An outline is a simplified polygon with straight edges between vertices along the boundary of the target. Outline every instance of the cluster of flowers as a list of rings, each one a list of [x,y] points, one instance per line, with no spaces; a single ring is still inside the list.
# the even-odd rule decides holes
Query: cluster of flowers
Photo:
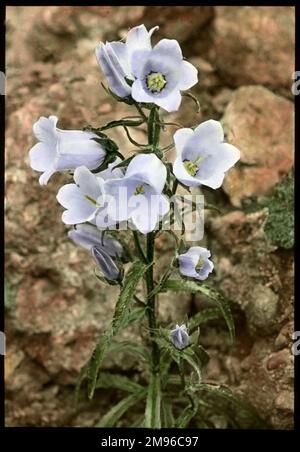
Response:
[[[165,191],[167,172],[165,164],[155,153],[140,153],[133,157],[126,168],[119,166],[121,161],[118,157],[103,170],[96,172],[105,160],[106,150],[98,141],[99,136],[91,131],[57,129],[57,116],[40,117],[33,127],[33,132],[39,142],[33,146],[29,153],[31,168],[43,173],[39,179],[40,185],[46,185],[54,172],[73,171],[74,182],[61,187],[57,195],[58,202],[66,209],[62,216],[63,223],[75,226],[68,234],[75,243],[90,251],[106,279],[119,282],[122,278],[120,262],[124,252],[122,245],[114,238],[102,232],[125,221],[145,235],[154,230],[161,219],[169,212],[170,203]],[[149,31],[142,25],[130,30],[125,42],[101,43],[96,49],[97,60],[108,82],[111,91],[121,98],[132,98],[135,102],[154,104],[169,112],[178,110],[181,102],[181,92],[190,88],[198,82],[197,69],[183,58],[180,46],[176,40],[162,39],[152,49],[151,36],[158,26]],[[173,137],[177,154],[173,167],[173,174],[181,184],[190,187],[205,185],[213,189],[219,188],[222,184],[226,171],[239,160],[239,151],[233,146],[224,142],[224,134],[220,121],[208,120],[194,129],[184,128],[177,130]],[[185,253],[178,256],[179,269],[182,275],[204,281],[213,269],[213,263],[209,260],[210,252],[204,248],[195,245]],[[181,334],[176,333],[179,345],[185,343],[186,331],[177,325]]]

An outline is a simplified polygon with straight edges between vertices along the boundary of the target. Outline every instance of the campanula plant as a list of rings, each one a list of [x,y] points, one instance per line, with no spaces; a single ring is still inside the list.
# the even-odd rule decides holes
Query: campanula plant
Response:
[[[160,143],[160,133],[169,125],[162,120],[161,113],[178,111],[184,95],[193,96],[188,90],[198,82],[197,69],[184,58],[179,43],[173,39],[162,39],[153,46],[152,35],[158,27],[147,30],[144,24],[131,29],[124,41],[100,43],[96,48],[96,58],[107,82],[106,91],[118,102],[125,103],[138,112],[138,116],[118,119],[96,127],[84,126],[82,130],[58,130],[56,116],[42,117],[33,125],[33,132],[38,141],[29,152],[30,164],[33,169],[42,173],[39,180],[43,186],[55,172],[65,172],[69,179],[57,192],[57,201],[62,207],[62,221],[69,227],[68,236],[76,245],[85,249],[96,266],[95,273],[102,283],[119,285],[120,291],[113,318],[107,320],[107,329],[100,337],[80,375],[78,389],[84,386],[90,399],[99,388],[111,387],[128,393],[123,400],[113,407],[100,420],[98,426],[105,427],[115,426],[126,411],[133,407],[144,412],[144,416],[137,418],[134,425],[150,428],[200,426],[205,428],[210,425],[203,413],[216,397],[232,396],[228,390],[204,382],[203,372],[209,358],[202,346],[199,325],[209,319],[224,318],[232,341],[234,337],[234,325],[228,301],[209,285],[203,283],[214,270],[211,252],[198,243],[187,244],[184,226],[178,231],[173,228],[179,217],[186,227],[182,209],[175,208],[174,199],[177,195],[178,185],[190,192],[190,187],[207,186],[214,190],[221,187],[226,173],[239,159],[239,150],[225,142],[221,123],[214,120],[206,121],[194,128],[179,128],[171,139],[172,143],[164,149]],[[179,318],[171,325],[162,324],[157,314],[157,300],[160,292],[173,291],[179,298],[183,291],[204,294],[214,305],[184,319]],[[127,348],[143,361],[147,369],[147,381],[133,383],[130,379],[101,371],[103,360],[113,346],[113,353]],[[154,279],[154,269],[160,259],[154,249],[157,237],[163,233],[171,235],[174,240],[174,252],[166,272]],[[147,339],[143,333],[143,344],[118,342],[118,332],[134,323],[146,325]],[[134,150],[133,154],[125,156],[108,134],[113,127],[123,127]],[[130,135],[130,127],[143,127],[149,139],[146,144],[138,144]],[[167,160],[167,153],[172,148],[176,149],[175,163]],[[145,294],[141,296],[136,287],[144,280]],[[197,210],[197,203],[192,202],[192,211]],[[135,247],[128,246],[130,239]],[[128,238],[124,240],[124,228]]]

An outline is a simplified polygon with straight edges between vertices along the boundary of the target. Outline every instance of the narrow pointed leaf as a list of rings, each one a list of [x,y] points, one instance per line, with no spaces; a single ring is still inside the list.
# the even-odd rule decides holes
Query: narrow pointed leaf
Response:
[[[164,290],[179,291],[189,291],[195,293],[201,293],[216,303],[222,314],[226,322],[230,334],[231,342],[233,342],[235,334],[234,322],[229,305],[228,300],[225,298],[218,292],[214,289],[203,284],[199,284],[193,281],[183,280],[167,280],[163,288]]]
[[[118,404],[111,408],[96,426],[96,427],[100,427],[104,428],[113,427],[120,418],[132,407],[140,400],[146,395],[146,389],[143,388],[139,393],[132,394],[125,398],[121,400]]]
[[[110,343],[112,339],[117,333],[122,326],[129,311],[137,284],[147,269],[152,263],[147,265],[144,263],[138,261],[133,263],[125,278],[123,287],[116,305],[114,315],[110,327],[100,338],[87,365],[88,389],[88,393],[90,400],[93,396],[96,383],[101,365]]]
[[[109,347],[109,352],[113,353],[117,353],[121,351],[128,351],[135,355],[137,355],[141,358],[148,362],[150,361],[151,357],[149,352],[144,346],[137,344],[132,343],[128,341],[124,341],[120,342],[111,342],[110,346]]]
[[[160,374],[152,374],[149,382],[147,399],[145,417],[145,428],[161,428],[161,417],[160,413],[161,405],[161,399],[160,378]]]
[[[221,314],[221,312],[219,308],[207,308],[200,312],[199,312],[192,317],[189,318],[188,327],[189,325],[189,330],[190,334],[194,332],[198,327],[200,325],[210,320],[214,320],[220,318]]]
[[[128,378],[124,376],[108,373],[110,372],[101,372],[96,384],[96,388],[102,388],[106,389],[110,388],[122,390],[128,392],[137,393],[144,389],[141,385]]]

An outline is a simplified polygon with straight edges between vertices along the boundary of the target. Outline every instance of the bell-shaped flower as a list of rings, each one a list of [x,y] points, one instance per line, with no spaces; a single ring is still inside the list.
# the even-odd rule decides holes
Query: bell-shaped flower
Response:
[[[171,339],[173,344],[176,348],[181,350],[188,346],[189,342],[189,337],[186,325],[184,324],[180,325],[176,324],[176,328],[171,331]]]
[[[92,138],[97,138],[97,134],[78,130],[61,130],[56,127],[58,119],[55,115],[48,118],[42,116],[33,126],[33,133],[40,142],[33,146],[29,152],[30,166],[37,171],[43,172],[39,179],[40,185],[46,185],[50,177],[57,171],[74,170],[79,166],[84,165],[91,170],[101,165],[107,152]]]
[[[208,259],[211,255],[210,251],[202,247],[196,246],[190,248],[187,252],[178,256],[179,268],[182,275],[189,277],[194,278],[201,281],[205,280],[212,271],[214,267],[212,261]]]
[[[148,32],[144,24],[131,29],[127,35],[126,42],[115,41],[113,42],[100,43],[96,48],[96,58],[108,82],[110,89],[116,94],[121,97],[128,97],[131,93],[131,88],[128,84],[125,78],[133,80],[133,77],[131,64],[132,54],[138,49],[151,49],[151,34],[159,27],[154,27]]]
[[[122,161],[118,156],[113,163],[109,163],[107,169],[106,169],[96,174],[96,175],[100,177],[104,180],[109,180],[113,179],[122,178],[124,175],[124,168],[115,168],[116,166],[122,162]]]
[[[198,79],[197,70],[192,64],[183,59],[181,48],[176,40],[162,39],[151,49],[136,50],[132,56],[131,62],[133,74],[136,79],[132,86],[132,98],[139,102],[154,103],[167,111],[172,112],[178,110],[182,100],[181,91],[187,90],[197,83]]]
[[[75,184],[67,184],[60,188],[57,197],[58,202],[66,209],[62,216],[62,221],[66,224],[72,224],[83,223],[87,221],[93,222],[98,211],[104,204],[104,181],[92,173],[86,168],[86,167],[82,166],[75,170],[74,175]]]
[[[155,154],[139,154],[132,159],[128,166],[124,177],[118,179],[106,181],[105,186],[106,195],[108,200],[108,214],[117,224],[126,220],[131,220],[133,224],[138,230],[144,234],[154,230],[159,219],[169,211],[169,201],[162,193],[166,180],[167,171],[164,165]]]
[[[220,122],[213,120],[208,120],[199,125],[195,130],[187,128],[180,129],[175,132],[174,138],[177,156],[173,166],[173,172],[177,179],[183,184],[187,186],[194,186],[205,185],[214,189],[218,188],[222,185],[225,174],[240,158],[240,153],[238,149],[232,145],[224,142],[224,134],[222,126]]]
[[[81,224],[76,226],[76,228],[68,232],[68,236],[78,245],[90,251],[96,263],[105,277],[106,278],[111,281],[120,281],[122,278],[122,270],[119,259],[122,257],[124,251],[122,246],[116,239],[101,232],[94,226],[87,224]]]

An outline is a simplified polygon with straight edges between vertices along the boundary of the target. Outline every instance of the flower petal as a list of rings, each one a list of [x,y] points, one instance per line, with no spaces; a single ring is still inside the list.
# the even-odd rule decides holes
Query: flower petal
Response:
[[[170,94],[165,97],[161,97],[157,98],[154,101],[152,98],[152,102],[165,109],[166,111],[171,112],[176,111],[179,109],[181,102],[182,98],[179,90],[172,90]]]
[[[96,174],[96,176],[100,176],[104,181],[114,179],[122,178],[124,175],[124,169],[120,168],[113,168],[116,166],[120,163],[121,163],[121,159],[117,156],[116,160],[108,165],[107,169],[100,172]]]
[[[196,178],[191,176],[186,170],[183,164],[183,162],[181,156],[180,156],[175,159],[173,166],[173,172],[177,179],[183,184],[187,186],[197,186],[201,185],[201,182],[197,179]]]
[[[174,139],[176,150],[177,156],[181,155],[181,154],[189,139],[190,139],[194,136],[194,132],[193,129],[187,128],[183,128],[176,131],[173,137]]]
[[[49,145],[55,146],[56,144],[57,137],[56,130],[56,126],[58,119],[56,116],[49,116],[49,118],[43,117],[44,116],[40,117],[38,121],[34,123],[33,128],[34,135],[35,135],[38,140],[48,144]]]
[[[177,40],[173,39],[161,39],[153,48],[153,53],[161,58],[167,57],[168,59],[171,58],[179,63],[182,59],[183,58],[181,49],[179,44]]]
[[[153,96],[152,96],[145,91],[143,87],[142,82],[141,80],[137,79],[133,84],[131,88],[132,90],[131,92],[132,98],[138,102],[153,103],[154,101]]]
[[[197,258],[195,262],[197,263],[200,257],[206,259],[210,257],[211,256],[211,252],[207,249],[203,247],[197,246],[192,246],[194,247],[190,247],[188,251],[184,254]]]
[[[125,70],[122,66],[118,58],[114,53],[113,48],[109,48],[110,44],[100,43],[96,48],[96,56],[98,63],[106,77],[111,90],[121,97],[125,97],[130,95],[131,89],[125,80],[125,76],[131,74],[126,74]]]
[[[97,201],[102,194],[104,190],[103,189],[103,182],[101,178],[96,176],[84,166],[81,166],[76,169],[74,173],[74,180],[79,188],[83,196],[87,195],[91,198]]]
[[[110,280],[116,280],[120,279],[121,275],[121,271],[117,265],[111,257],[104,249],[103,247],[94,246],[91,250],[91,253],[95,261],[100,268],[105,277]]]
[[[131,57],[130,64],[131,62],[131,69],[134,76],[139,79],[143,77],[144,73],[144,68],[145,66],[152,54],[152,51],[149,49],[139,49],[135,51],[134,51]]]
[[[214,189],[220,188],[223,182],[225,175],[223,172],[219,172],[212,174],[209,178],[205,179],[198,179],[198,185],[202,184],[211,188]]]
[[[151,199],[146,196],[142,195],[136,196],[139,204],[137,208],[133,212],[131,217],[134,224],[141,233],[146,234],[154,230],[159,218],[158,213],[157,206],[151,203]]]
[[[53,166],[52,166],[39,177],[39,181],[40,185],[46,185],[51,176],[56,172],[56,168]]]
[[[84,198],[79,188],[74,184],[67,184],[61,187],[56,197],[59,203],[68,210],[65,211],[62,216],[62,219],[65,224],[75,224],[84,222],[88,221],[94,217],[96,210],[95,206]]]
[[[180,273],[185,276],[190,277],[197,277],[197,273],[195,269],[195,264],[191,256],[188,256],[185,254],[181,255],[178,258]]]
[[[155,189],[157,193],[161,193],[164,187],[166,180],[167,173],[165,165],[161,161],[155,154],[139,154],[132,159],[128,166],[125,176],[125,178],[132,178],[134,177],[138,180],[143,181],[150,185]]]
[[[92,246],[95,246],[101,244],[101,240],[102,234],[97,228],[91,225],[87,224],[79,224],[76,228],[68,232],[68,237],[72,240],[78,245],[88,250],[90,250]]]
[[[234,146],[228,143],[222,143],[218,146],[216,146],[215,150],[217,155],[218,155],[217,165],[217,169],[219,169],[225,172],[233,166],[234,166],[236,162],[240,159],[240,151]]]
[[[74,137],[74,140],[66,140],[62,139],[59,141],[58,152],[58,156],[56,164],[57,169],[61,171],[64,170],[71,170],[83,165],[90,169],[98,168],[104,160],[106,153],[100,145],[100,144],[92,139],[80,140],[76,140]]]
[[[139,49],[151,49],[151,35],[156,30],[152,28],[149,33],[146,28],[144,24],[133,28],[128,32],[126,40],[126,46],[128,54],[129,61],[131,61],[132,54]]]
[[[224,140],[224,134],[222,126],[220,122],[215,120],[211,119],[200,124],[194,131],[195,134],[201,143],[205,146],[208,144],[214,144],[218,142],[223,142]]]
[[[181,75],[178,87],[179,87],[180,90],[186,90],[190,88],[195,85],[198,81],[198,71],[192,64],[187,61],[182,61],[181,66]]]
[[[51,165],[52,167],[55,156],[55,149],[43,141],[42,143],[35,144],[30,150],[29,153],[30,164],[31,168],[37,171],[47,171]]]
[[[130,198],[133,197],[134,192],[137,184],[131,179],[122,178],[120,179],[109,180],[104,183],[105,195],[105,201],[107,204],[107,212],[108,220],[114,220],[115,222],[119,222],[127,220],[130,216],[132,211],[134,210],[134,206],[131,206],[129,202]],[[100,226],[101,219],[97,225]]]

